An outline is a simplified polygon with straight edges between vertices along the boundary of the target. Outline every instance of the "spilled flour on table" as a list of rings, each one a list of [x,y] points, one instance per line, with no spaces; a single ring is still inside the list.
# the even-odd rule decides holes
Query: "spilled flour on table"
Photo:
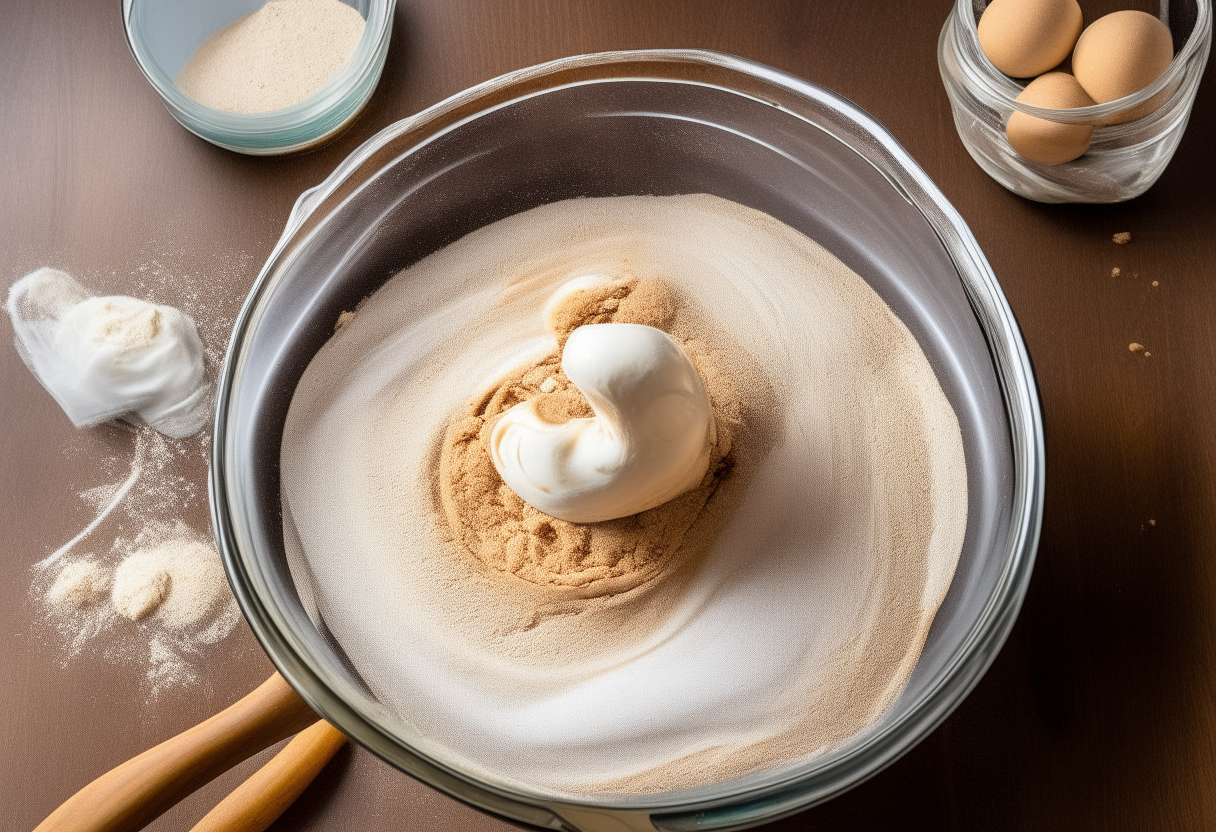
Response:
[[[210,429],[183,439],[171,439],[146,427],[118,421],[76,431],[61,450],[87,479],[75,484],[60,509],[66,515],[83,515],[77,525],[51,533],[28,556],[33,635],[46,643],[62,665],[108,663],[131,673],[132,693],[151,702],[164,692],[207,683],[208,669],[238,648],[229,637],[241,619],[214,546],[207,519],[207,461],[210,454]],[[249,285],[260,264],[253,255],[233,251],[205,258],[175,239],[171,245],[150,241],[128,262],[105,272],[81,271],[78,277],[101,294],[122,294],[179,309],[194,321],[203,346],[204,378],[213,383],[245,292],[232,289]]]
[[[64,649],[64,664],[85,653],[142,667],[148,692],[153,698],[165,689],[199,682],[198,663],[203,648],[229,636],[241,618],[212,539],[174,518],[185,506],[202,498],[200,486],[177,472],[178,462],[206,452],[207,439],[172,440],[147,427],[131,428],[135,441],[129,469],[121,479],[83,490],[79,496],[98,513],[80,533],[35,564],[31,592],[43,610],[45,619]]]
[[[66,499],[61,511],[73,514],[88,507],[79,525],[42,540],[42,549],[30,553],[30,602],[35,611],[34,633],[54,649],[64,667],[74,662],[107,662],[138,674],[139,695],[152,700],[165,691],[206,682],[205,671],[230,644],[215,647],[232,633],[241,619],[212,540],[206,516],[206,473],[211,444],[210,429],[184,439],[170,439],[144,426],[113,422],[77,431],[61,450],[69,457],[88,461],[89,479],[72,486],[78,500]],[[205,378],[215,379],[245,291],[232,290],[249,284],[260,262],[254,256],[234,251],[203,259],[176,240],[169,246],[152,241],[134,255],[139,259],[104,273],[82,272],[79,277],[102,294],[123,294],[179,309],[193,319],[203,346]]]

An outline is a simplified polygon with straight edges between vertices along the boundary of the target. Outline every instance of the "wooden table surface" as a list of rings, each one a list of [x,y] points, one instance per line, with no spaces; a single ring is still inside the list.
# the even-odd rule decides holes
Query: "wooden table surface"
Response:
[[[891,768],[838,799],[766,828],[777,830],[962,829],[1216,829],[1216,409],[1216,78],[1206,77],[1180,149],[1162,179],[1142,198],[1117,206],[1043,206],[1010,195],[976,168],[958,140],[936,66],[936,39],[950,0],[858,3],[853,0],[400,0],[385,77],[364,115],[340,140],[311,154],[277,159],[245,158],[213,147],[178,127],[140,74],[124,42],[118,0],[0,0],[0,280],[9,282],[43,264],[66,269],[98,292],[140,294],[187,307],[214,324],[209,340],[218,345],[300,192],[315,183],[374,131],[480,81],[542,61],[596,50],[692,46],[725,51],[766,63],[839,91],[883,122],[958,208],[980,241],[1018,317],[1036,368],[1045,415],[1048,458],[1046,515],[1035,573],[1019,622],[986,678],[943,725]],[[72,659],[39,622],[39,607],[30,595],[32,563],[74,535],[93,516],[80,491],[113,480],[114,460],[130,454],[131,434],[113,426],[78,432],[20,362],[6,316],[0,318],[0,830],[26,830],[97,774],[226,706],[267,676],[272,669],[245,625],[200,658],[204,681],[151,696],[142,685],[142,666],[88,652]],[[509,828],[395,771],[364,751],[346,749],[274,830],[489,830]],[[258,757],[204,789],[153,824],[156,830],[186,829],[263,759]],[[209,530],[201,453],[182,463],[187,493],[179,516],[201,531]],[[1081,0],[1087,16],[1138,2]],[[1119,230],[1134,235],[1126,247],[1110,241]],[[1130,353],[1130,342],[1145,344],[1152,356]]]

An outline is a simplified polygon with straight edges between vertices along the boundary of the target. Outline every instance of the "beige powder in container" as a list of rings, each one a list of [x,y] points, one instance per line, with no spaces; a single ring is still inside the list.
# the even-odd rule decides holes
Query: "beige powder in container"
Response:
[[[216,31],[198,48],[176,81],[185,95],[210,108],[237,113],[261,113],[289,107],[315,95],[349,60],[357,48],[366,23],[357,10],[337,0],[272,0],[259,10]]]

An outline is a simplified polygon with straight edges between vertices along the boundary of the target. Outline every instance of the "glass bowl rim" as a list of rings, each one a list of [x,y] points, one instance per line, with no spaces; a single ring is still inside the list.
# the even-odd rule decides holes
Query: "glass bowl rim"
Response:
[[[763,821],[775,820],[839,793],[880,771],[931,732],[979,681],[1011,630],[1029,583],[1042,522],[1045,480],[1043,422],[1030,359],[1012,311],[992,270],[963,219],[902,146],[872,117],[838,94],[790,74],[732,55],[712,51],[659,49],[606,52],[560,59],[509,73],[474,86],[378,132],[356,149],[320,184],[302,193],[239,313],[218,380],[209,491],[213,525],[230,583],[248,622],[273,663],[314,709],[386,761],[478,807],[543,826],[562,806],[686,816],[745,803],[763,803]],[[395,138],[472,109],[478,101],[515,87],[519,94],[467,114],[391,157],[393,162],[409,155],[442,133],[507,104],[569,85],[543,86],[545,78],[573,69],[599,72],[574,84],[645,80],[713,87],[774,107],[845,144],[880,172],[903,198],[918,209],[947,251],[986,338],[1008,416],[1015,472],[1008,549],[998,583],[959,648],[916,702],[880,734],[842,745],[843,753],[814,758],[814,767],[724,794],[691,797],[692,790],[614,800],[575,800],[513,790],[472,777],[427,757],[378,723],[374,711],[351,702],[341,693],[347,686],[301,655],[303,646],[269,598],[256,568],[257,554],[244,552],[228,498],[241,488],[229,474],[228,416],[243,364],[243,344],[257,323],[261,302],[274,286],[279,264],[296,248],[293,240],[311,216],[358,169]],[[694,65],[724,69],[828,111],[856,132],[850,141],[784,105],[737,88],[672,76],[611,73],[610,68],[627,64]],[[845,774],[817,792],[806,787],[828,769]]]

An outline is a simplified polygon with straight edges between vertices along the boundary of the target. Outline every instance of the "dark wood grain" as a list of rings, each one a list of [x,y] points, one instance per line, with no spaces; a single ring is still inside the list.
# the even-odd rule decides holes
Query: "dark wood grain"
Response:
[[[1046,519],[1033,583],[1017,627],[990,672],[949,720],[897,764],[842,797],[768,828],[776,830],[1116,830],[1216,828],[1216,336],[1216,97],[1211,76],[1202,85],[1186,136],[1166,174],[1144,197],[1118,206],[1041,206],[1006,193],[975,166],[958,141],[935,64],[936,40],[949,0],[861,3],[850,0],[600,0],[401,0],[385,77],[362,119],[333,144],[303,156],[261,160],[226,153],[188,134],[170,118],[126,51],[117,0],[0,0],[0,281],[8,282],[42,264],[67,269],[98,290],[150,294],[168,304],[200,299],[218,320],[232,317],[282,227],[293,201],[374,131],[481,80],[548,59],[600,50],[652,47],[707,47],[755,59],[835,89],[871,112],[904,144],[970,223],[1018,315],[1035,364],[1045,413],[1049,461]],[[85,655],[67,663],[35,625],[37,610],[28,597],[30,565],[90,519],[78,491],[106,481],[105,460],[132,441],[118,428],[76,431],[19,361],[6,317],[0,318],[0,830],[26,830],[99,773],[214,713],[256,686],[272,670],[244,625],[204,662],[205,682],[149,701],[132,694],[132,668]],[[345,749],[273,830],[491,830],[508,828],[386,767],[361,749]],[[220,779],[155,822],[157,831],[187,829],[268,756],[269,751]],[[188,523],[207,529],[205,498],[183,508]],[[1087,15],[1151,3],[1082,2]],[[1116,247],[1110,235],[1126,229],[1134,241]],[[1132,341],[1147,345],[1152,357],[1129,353]],[[204,481],[200,461],[182,475]]]

